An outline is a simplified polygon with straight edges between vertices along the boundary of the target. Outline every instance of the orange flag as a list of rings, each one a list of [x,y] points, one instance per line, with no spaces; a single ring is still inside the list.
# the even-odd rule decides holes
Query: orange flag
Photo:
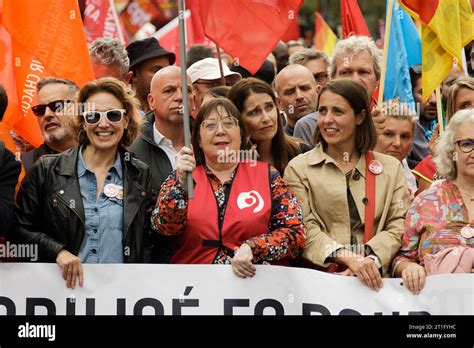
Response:
[[[325,52],[329,57],[333,54],[337,41],[337,37],[330,27],[326,22],[319,12],[315,12],[315,27],[314,46],[316,49]]]
[[[36,103],[36,86],[38,81],[46,77],[54,77],[70,79],[81,85],[94,78],[93,72],[88,53],[79,7],[77,1],[36,0],[3,0],[2,19],[0,29],[0,80],[7,90],[9,101],[9,105],[4,120],[5,124],[20,135],[34,146],[39,146],[43,141],[36,119],[31,110]]]

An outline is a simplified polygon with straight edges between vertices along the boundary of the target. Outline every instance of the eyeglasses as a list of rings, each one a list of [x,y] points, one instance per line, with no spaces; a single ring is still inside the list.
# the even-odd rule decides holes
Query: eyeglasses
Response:
[[[105,116],[110,123],[117,123],[121,121],[126,111],[125,109],[111,109],[113,110],[102,111],[104,112],[98,111],[88,111],[81,113],[84,118],[86,123],[92,125],[97,124],[101,119],[101,118]]]
[[[465,153],[469,153],[473,151],[474,149],[474,139],[463,139],[455,142],[456,143],[457,143],[461,151]]]
[[[210,90],[210,88],[214,88],[222,85],[222,83],[220,79],[215,81],[209,80],[199,80],[193,83],[195,84],[199,84],[207,86]],[[227,81],[226,79],[226,83],[227,85]]]
[[[318,73],[313,75],[316,82],[316,83],[321,84],[327,82],[329,75],[326,73]]]
[[[237,118],[233,117],[226,117],[219,121],[215,119],[208,119],[204,120],[201,124],[201,128],[202,128],[209,132],[213,132],[217,130],[219,122],[222,125],[223,129],[227,130],[231,130],[236,127],[239,123]]]
[[[65,108],[66,104],[74,102],[70,100],[57,100],[51,102],[47,104],[40,104],[32,107],[32,110],[35,116],[40,117],[44,116],[46,111],[46,108],[49,108],[52,112],[57,113],[62,113]]]

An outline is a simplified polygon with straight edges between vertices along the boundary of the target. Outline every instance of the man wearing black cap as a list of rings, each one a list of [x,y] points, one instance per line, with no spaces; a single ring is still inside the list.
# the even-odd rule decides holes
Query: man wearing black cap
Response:
[[[130,82],[137,95],[137,97],[140,101],[142,110],[146,112],[150,110],[147,99],[150,89],[151,80],[156,72],[164,67],[174,64],[176,59],[175,54],[162,48],[156,38],[152,37],[145,39],[132,42],[126,49],[130,60],[130,66],[129,70],[133,73]]]

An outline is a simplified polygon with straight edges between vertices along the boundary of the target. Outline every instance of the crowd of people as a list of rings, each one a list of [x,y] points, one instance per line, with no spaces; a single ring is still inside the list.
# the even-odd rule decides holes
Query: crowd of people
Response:
[[[421,65],[409,68],[415,108],[398,100],[378,100],[377,88],[381,79],[382,55],[372,39],[358,35],[338,41],[332,57],[312,48],[280,42],[254,75],[228,58],[221,63],[212,50],[201,45],[189,48],[186,64],[177,67],[175,54],[164,49],[154,37],[136,41],[125,47],[118,40],[102,38],[90,44],[89,51],[96,79],[79,88],[75,82],[59,77],[47,77],[37,83],[37,103],[32,108],[45,142],[39,147],[13,155],[0,141],[0,234],[5,241],[39,245],[39,261],[57,263],[68,288],[84,285],[83,263],[229,264],[237,277],[256,277],[256,264],[271,264],[289,267],[303,267],[357,278],[373,291],[381,290],[383,277],[400,277],[413,295],[422,291],[427,275],[474,271],[474,78],[455,65],[441,86],[443,95],[441,108],[433,95],[426,101],[421,98]],[[183,108],[186,103],[191,115],[191,146],[185,146]],[[0,85],[0,122],[8,104],[8,95]],[[183,97],[181,69],[187,69],[187,99]],[[193,197],[189,196],[188,175],[192,175]],[[446,125],[439,126],[439,109],[444,115]]]

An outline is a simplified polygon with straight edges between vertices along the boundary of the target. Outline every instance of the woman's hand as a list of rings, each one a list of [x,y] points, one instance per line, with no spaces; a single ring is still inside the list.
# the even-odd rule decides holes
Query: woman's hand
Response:
[[[240,247],[235,253],[233,258],[231,261],[233,272],[239,277],[244,278],[249,277],[253,277],[256,271],[256,267],[252,264],[253,254],[251,249],[249,245],[244,243]]]
[[[82,288],[84,280],[83,269],[80,258],[63,249],[59,253],[56,259],[56,262],[62,270],[62,275],[66,282],[66,287],[74,289],[76,285],[76,278],[79,278],[79,284]]]
[[[372,258],[368,257],[356,257],[351,259],[347,264],[348,268],[366,285],[373,290],[378,291],[383,287],[383,285],[380,273],[375,262]]]
[[[416,263],[411,263],[406,266],[403,270],[401,274],[405,285],[411,293],[415,295],[419,294],[423,288],[425,284],[426,278],[424,267]]]
[[[182,147],[177,156],[177,164],[178,178],[180,183],[183,187],[187,188],[187,174],[188,172],[192,173],[196,166],[193,150],[187,147]]]

